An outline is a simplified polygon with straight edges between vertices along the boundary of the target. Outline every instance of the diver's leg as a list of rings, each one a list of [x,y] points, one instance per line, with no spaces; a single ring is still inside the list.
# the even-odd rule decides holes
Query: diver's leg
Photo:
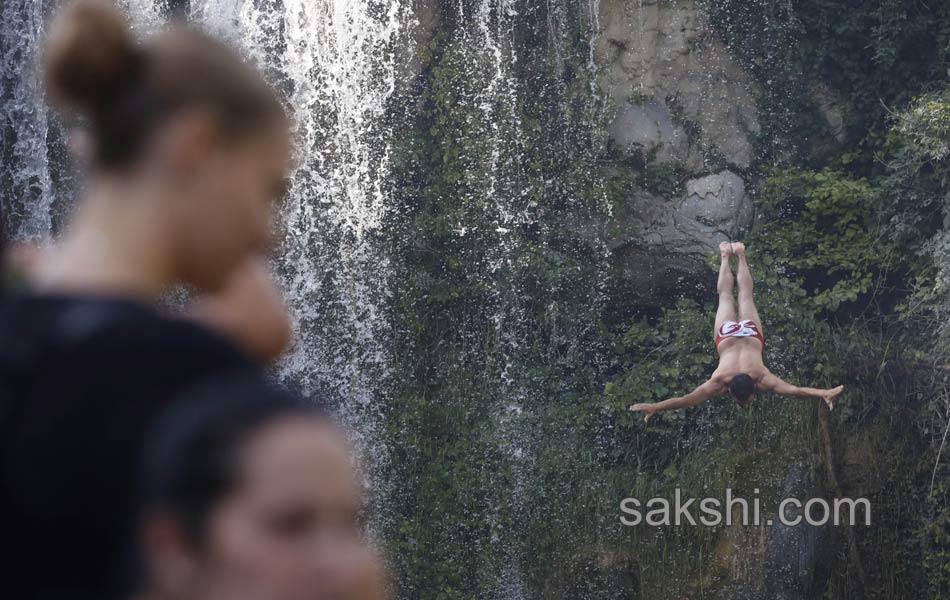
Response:
[[[736,313],[735,300],[733,295],[734,285],[734,277],[730,265],[730,257],[732,254],[732,245],[728,242],[724,242],[720,244],[721,259],[717,288],[718,296],[718,306],[715,321],[715,325],[714,336],[717,335],[721,327],[725,322],[737,320]]]
[[[740,319],[745,320],[750,320],[757,325],[760,332],[763,332],[762,324],[754,302],[753,293],[753,281],[746,257],[745,248],[744,244],[740,243],[733,243],[732,248],[738,260],[737,277],[739,290],[738,294],[739,314]]]

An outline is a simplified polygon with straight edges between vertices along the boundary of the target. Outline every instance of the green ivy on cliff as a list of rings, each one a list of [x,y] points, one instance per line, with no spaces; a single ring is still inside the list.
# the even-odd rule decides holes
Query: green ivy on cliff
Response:
[[[459,32],[457,8],[441,7],[443,26],[428,48],[418,86],[416,119],[399,131],[393,167],[399,206],[387,216],[395,345],[392,395],[384,408],[391,487],[386,493],[384,533],[403,598],[497,598],[515,582],[527,598],[601,598],[734,597],[728,562],[745,540],[726,528],[622,528],[618,503],[626,496],[721,495],[726,487],[748,495],[757,488],[768,506],[787,495],[867,495],[881,526],[856,532],[853,546],[842,531],[821,532],[809,551],[793,557],[802,570],[783,582],[757,581],[756,586],[788,586],[802,597],[843,599],[943,597],[950,593],[948,479],[950,450],[936,460],[948,418],[950,333],[947,141],[950,10],[944,3],[825,1],[785,2],[712,0],[703,3],[711,24],[758,83],[761,120],[758,161],[744,175],[757,204],[756,222],[747,237],[770,368],[784,378],[807,385],[847,384],[831,418],[821,417],[817,401],[761,397],[745,412],[727,398],[652,419],[648,427],[625,407],[686,393],[715,369],[712,324],[715,297],[708,285],[716,265],[661,307],[617,306],[610,294],[606,238],[638,189],[673,198],[681,192],[683,172],[676,164],[619,164],[605,146],[604,106],[592,96],[588,18],[580,7],[544,2],[515,2],[512,44],[519,58],[500,80],[496,65]],[[822,112],[830,97],[844,116],[845,132],[833,136]],[[484,94],[489,81],[508,81],[518,93]],[[825,426],[832,443],[831,457],[821,434]]]

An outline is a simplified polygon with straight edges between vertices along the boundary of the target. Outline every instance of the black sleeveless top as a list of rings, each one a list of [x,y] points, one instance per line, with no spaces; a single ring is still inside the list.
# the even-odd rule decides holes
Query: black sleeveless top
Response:
[[[127,598],[130,583],[126,569],[134,536],[138,462],[144,432],[173,397],[189,386],[225,374],[261,375],[257,366],[226,339],[194,323],[169,318],[144,305],[123,299],[28,295],[6,299],[0,306],[0,536],[4,564],[3,597],[22,599]]]

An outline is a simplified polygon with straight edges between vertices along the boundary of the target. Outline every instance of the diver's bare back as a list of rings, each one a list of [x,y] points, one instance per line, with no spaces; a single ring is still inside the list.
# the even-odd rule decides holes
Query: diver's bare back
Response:
[[[842,391],[843,386],[827,389],[800,387],[786,382],[773,374],[765,367],[762,356],[765,340],[763,329],[753,297],[753,284],[743,244],[724,242],[720,244],[721,262],[717,291],[719,295],[714,334],[714,341],[719,357],[719,365],[708,380],[688,394],[655,403],[640,403],[631,405],[629,410],[644,412],[644,421],[648,421],[655,412],[693,406],[713,397],[731,393],[742,408],[750,404],[756,392],[770,391],[781,395],[822,398],[831,410],[834,398]],[[734,283],[730,262],[731,257],[736,257],[738,264],[736,279],[739,285],[738,309],[733,295]]]

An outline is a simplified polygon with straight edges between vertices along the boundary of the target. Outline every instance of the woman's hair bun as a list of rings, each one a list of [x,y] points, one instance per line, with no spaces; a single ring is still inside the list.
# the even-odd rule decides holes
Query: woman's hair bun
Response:
[[[53,20],[46,43],[44,55],[44,69],[47,92],[51,101],[62,106],[75,108],[92,116],[103,107],[133,72],[140,60],[140,54],[126,20],[113,4],[105,0],[76,0],[66,5]]]

